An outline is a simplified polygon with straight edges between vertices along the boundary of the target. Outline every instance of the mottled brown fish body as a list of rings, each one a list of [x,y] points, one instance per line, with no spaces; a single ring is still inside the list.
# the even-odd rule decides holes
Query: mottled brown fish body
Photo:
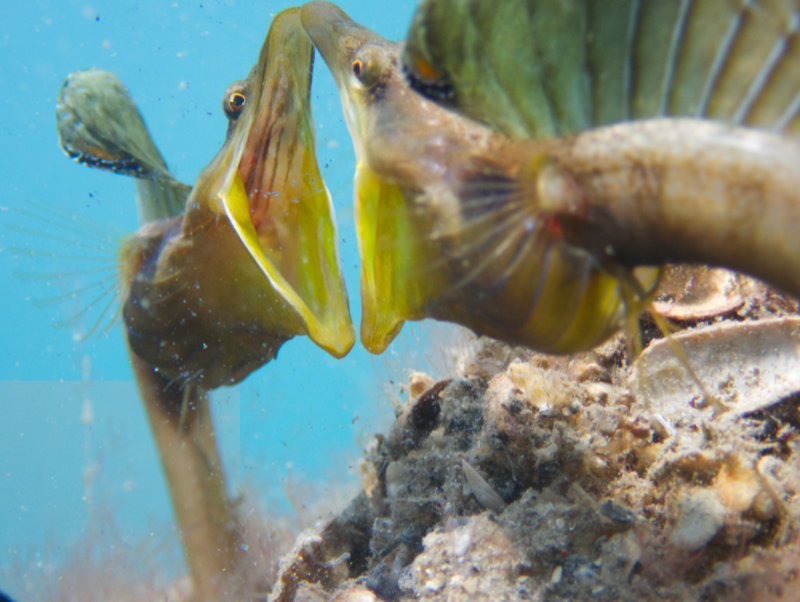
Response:
[[[740,2],[660,0],[500,0],[423,0],[415,13],[404,48],[403,67],[412,87],[427,97],[514,139],[537,141],[549,158],[534,190],[541,188],[534,200],[543,212],[554,211],[570,243],[595,255],[605,266],[618,268],[678,262],[723,266],[751,274],[796,296],[800,295],[800,168],[800,34],[798,30],[799,0]]]
[[[208,389],[234,384],[274,357],[282,343],[305,330],[292,309],[273,289],[262,286],[263,276],[230,224],[207,214],[205,224],[176,219],[152,223],[139,232],[125,254],[137,254],[139,267],[130,283],[123,311],[129,345],[138,356],[155,366],[164,374],[180,381],[192,381]],[[282,328],[276,328],[272,320],[278,320]],[[201,218],[197,211],[190,214],[194,218]]]
[[[229,122],[224,144],[190,189],[171,178],[128,92],[114,75],[93,71],[72,74],[63,88],[57,111],[60,139],[67,154],[85,164],[137,177],[146,224],[125,242],[120,259],[122,314],[134,373],[161,458],[192,579],[192,599],[208,601],[251,599],[264,580],[245,557],[235,503],[229,498],[210,414],[207,389],[238,382],[276,355],[278,348],[292,336],[303,334],[338,358],[347,353],[355,341],[339,261],[332,205],[316,162],[310,91],[313,47],[301,27],[298,9],[287,9],[274,17],[256,63],[246,80],[235,82],[226,93],[222,105]]]
[[[756,129],[736,127],[710,121],[686,119],[655,119],[599,128],[547,144],[553,169],[539,177],[540,206],[561,215],[566,237],[600,257],[626,265],[677,263],[699,263],[721,266],[753,275],[800,298],[800,141]]]

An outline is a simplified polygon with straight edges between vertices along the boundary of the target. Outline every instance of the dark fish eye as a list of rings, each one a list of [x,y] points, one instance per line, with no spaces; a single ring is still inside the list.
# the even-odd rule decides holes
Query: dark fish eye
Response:
[[[367,89],[371,89],[379,83],[389,67],[388,61],[385,52],[373,45],[368,44],[361,48],[353,58],[351,65],[352,72],[355,77],[362,86]]]
[[[246,97],[243,92],[237,90],[227,94],[223,102],[223,109],[227,117],[234,120],[240,115],[246,103]]]

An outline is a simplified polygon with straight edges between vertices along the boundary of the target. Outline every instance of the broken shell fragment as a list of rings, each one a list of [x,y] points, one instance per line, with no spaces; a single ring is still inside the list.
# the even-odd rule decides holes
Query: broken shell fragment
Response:
[[[725,315],[737,310],[745,303],[739,282],[740,276],[729,270],[701,265],[671,265],[665,269],[657,291],[657,297],[653,304],[654,310],[659,314],[672,320],[693,322],[706,320]]]
[[[687,419],[687,414],[703,412],[691,402],[703,397],[692,376],[676,354],[676,345],[707,390],[718,398],[734,417],[763,409],[800,390],[800,317],[790,316],[750,322],[729,322],[682,332],[651,344],[635,362],[629,381],[631,388],[640,399],[644,399],[670,423]]]
[[[482,476],[467,461],[462,458],[461,465],[465,478],[471,492],[479,503],[485,508],[497,512],[501,512],[505,506],[505,502]]]

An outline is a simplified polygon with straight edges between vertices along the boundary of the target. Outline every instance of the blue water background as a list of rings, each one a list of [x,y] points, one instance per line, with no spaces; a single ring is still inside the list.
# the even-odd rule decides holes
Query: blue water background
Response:
[[[138,228],[134,183],[128,178],[93,170],[67,160],[58,145],[53,112],[61,83],[70,71],[95,66],[115,72],[134,96],[155,141],[177,178],[191,183],[221,145],[227,123],[220,109],[221,95],[231,81],[245,77],[257,57],[273,14],[292,4],[285,2],[81,2],[56,0],[25,3],[4,2],[0,8],[0,122],[3,195],[0,201],[2,277],[0,398],[0,588],[23,600],[39,580],[54,576],[103,515],[109,516],[117,531],[112,537],[135,543],[148,538],[169,557],[179,557],[165,485],[133,382],[119,323],[84,342],[74,341],[75,332],[85,331],[96,311],[66,326],[56,327],[87,304],[86,294],[41,308],[41,300],[68,293],[87,279],[79,277],[54,278],[82,265],[71,243],[99,236],[117,244],[121,234]],[[266,507],[279,512],[292,512],[283,492],[288,480],[315,482],[321,495],[357,483],[357,458],[370,433],[387,425],[392,406],[383,391],[386,379],[403,379],[403,368],[425,368],[430,356],[423,335],[406,330],[400,340],[381,358],[368,355],[359,344],[344,360],[335,360],[303,338],[283,346],[277,359],[248,378],[240,387],[220,390],[213,407],[231,487],[248,484]],[[319,160],[337,212],[342,256],[355,322],[359,319],[358,260],[352,213],[353,153],[335,86],[321,58],[317,56],[313,93]],[[342,1],[338,4],[356,20],[393,40],[404,37],[415,2]],[[59,250],[55,257],[33,257],[18,248]],[[97,536],[102,556],[105,536]],[[38,218],[25,214],[32,207]],[[182,570],[178,559],[172,571]]]

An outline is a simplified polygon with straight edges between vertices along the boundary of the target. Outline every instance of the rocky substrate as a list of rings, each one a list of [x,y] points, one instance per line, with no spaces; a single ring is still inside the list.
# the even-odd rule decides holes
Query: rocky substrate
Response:
[[[643,321],[645,350],[631,366],[622,335],[590,352],[559,359],[481,339],[451,378],[435,382],[424,374],[410,374],[406,402],[388,434],[376,436],[363,461],[363,489],[342,514],[302,534],[283,561],[270,600],[792,600],[799,590],[800,462],[797,457],[800,390],[800,325],[796,305],[751,282],[736,281],[736,291],[710,287],[719,298],[697,302],[701,310],[676,309],[685,331],[667,339],[646,340],[656,331]]]

